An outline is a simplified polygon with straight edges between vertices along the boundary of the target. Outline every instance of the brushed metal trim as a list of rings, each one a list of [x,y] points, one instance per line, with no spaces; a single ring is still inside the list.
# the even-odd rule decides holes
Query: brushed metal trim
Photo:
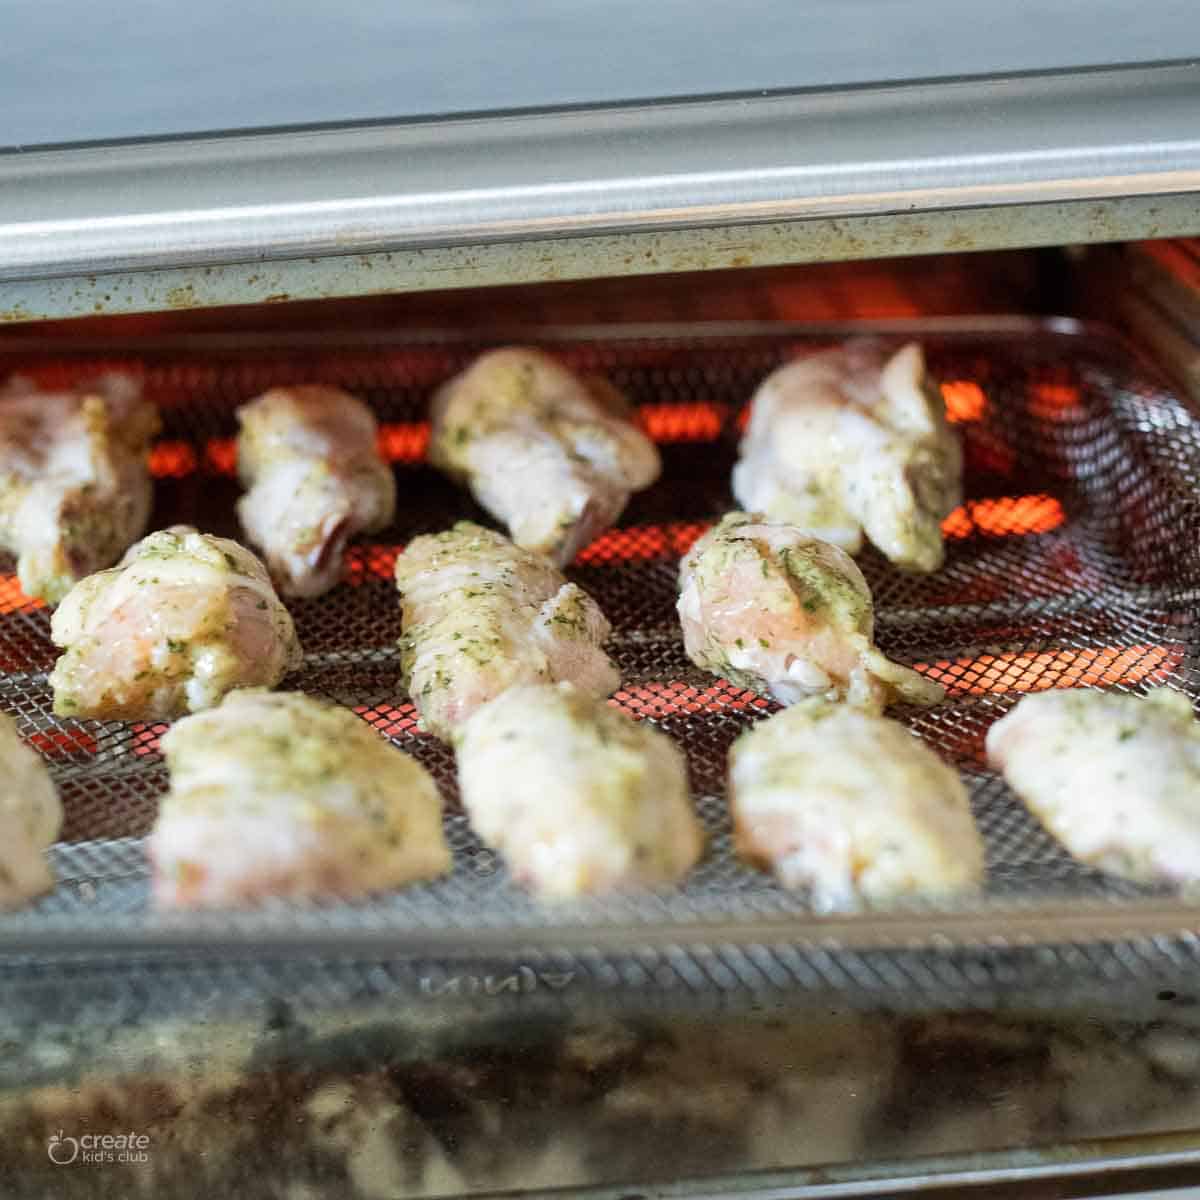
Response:
[[[92,274],[616,234],[1200,192],[1200,65],[1193,64],[585,110],[0,154],[0,281]]]
[[[418,247],[362,254],[56,276],[0,282],[0,325],[79,316],[175,310],[554,281],[965,251],[1175,237],[1200,232],[1200,204],[1194,194],[1185,194],[857,217],[820,218],[784,223],[719,226],[465,245]]]

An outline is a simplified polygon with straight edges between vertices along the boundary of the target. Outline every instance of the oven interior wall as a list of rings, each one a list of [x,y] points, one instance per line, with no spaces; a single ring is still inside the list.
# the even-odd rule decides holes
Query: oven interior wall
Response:
[[[240,330],[337,330],[373,328],[444,328],[461,329],[670,321],[755,320],[811,321],[1012,312],[1043,313],[1062,311],[1072,263],[1058,250],[981,253],[590,280],[374,297],[89,318],[21,325],[0,332],[0,346],[5,339],[112,337]]]

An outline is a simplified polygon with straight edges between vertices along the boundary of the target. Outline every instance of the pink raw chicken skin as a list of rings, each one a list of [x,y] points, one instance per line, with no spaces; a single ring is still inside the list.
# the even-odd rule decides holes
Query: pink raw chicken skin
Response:
[[[425,728],[447,740],[478,707],[519,683],[571,681],[588,696],[606,697],[619,685],[619,674],[602,647],[611,627],[590,595],[566,579],[545,557],[519,548],[500,534],[469,522],[459,522],[450,531],[417,537],[396,560],[395,575],[402,606],[401,670]]]
[[[57,838],[62,824],[63,810],[53,782],[41,757],[19,737],[15,724],[7,715],[0,713],[0,765],[5,781],[0,793],[0,908],[15,907],[53,887],[54,877],[44,853]]]
[[[515,878],[542,897],[559,899],[658,886],[679,880],[703,853],[704,835],[690,804],[684,756],[666,735],[566,683],[518,685],[477,710],[462,728],[456,750],[463,801],[478,834],[503,853]]]
[[[348,710],[299,694],[246,689],[232,693],[217,708],[179,721],[161,740],[172,782],[147,845],[155,869],[154,900],[163,907],[210,907],[252,904],[274,897],[293,900],[351,898],[438,876],[450,868],[450,854],[443,836],[440,796],[430,774]]]
[[[792,527],[755,514],[731,513],[697,542],[681,563],[679,610],[686,651],[693,662],[740,686],[771,695],[785,706],[814,695],[877,711],[897,700],[926,704],[939,702],[944,690],[914,671],[888,660],[873,644],[873,609],[869,587],[849,555]]]
[[[111,565],[144,530],[152,507],[152,484],[147,465],[149,442],[160,426],[157,411],[142,398],[140,383],[127,375],[111,374],[78,391],[41,392],[26,379],[13,378],[0,388],[0,548],[16,555],[18,576],[24,593],[57,604],[80,578]]]
[[[912,342],[889,356],[873,340],[857,339],[824,353],[805,357],[777,369],[758,388],[731,485],[739,504],[855,554],[861,547],[864,534],[899,568],[929,573],[941,566],[944,557],[941,522],[961,500],[962,450],[947,421],[942,396],[926,374],[922,347]]]
[[[430,461],[468,485],[480,504],[505,525],[516,545],[545,555],[561,566],[619,518],[631,493],[649,487],[662,470],[655,444],[632,424],[625,399],[603,378],[579,378],[550,356],[533,348],[509,347],[488,352],[440,389],[434,400]]]
[[[987,731],[987,757],[1030,810],[1075,858],[1117,875],[1143,883],[1165,883],[1195,888],[1200,882],[1200,728],[1188,697],[1166,686],[1141,697],[1089,689],[1063,689],[1028,695]]]
[[[284,595],[317,596],[331,589],[341,578],[343,553],[351,537],[384,529],[394,517],[396,490],[393,474],[376,450],[376,420],[365,404],[338,388],[309,385],[272,389],[237,411],[241,432],[238,439],[238,472],[249,489],[238,504],[239,517],[250,541],[261,548],[273,579]]]
[[[729,759],[729,799],[737,849],[748,861],[772,871],[786,887],[810,889],[814,906],[824,910],[850,909],[920,895],[949,895],[978,889],[984,878],[984,846],[973,819],[966,790],[958,774],[897,722],[846,705],[812,698],[756,724],[736,741]]]
[[[57,715],[106,719],[168,719],[215,705],[231,688],[276,684],[286,672],[300,666],[301,652],[290,615],[275,594],[262,562],[239,544],[180,526],[150,535],[129,549],[121,564],[79,582],[54,615],[50,632],[56,644],[65,648],[50,677]]]

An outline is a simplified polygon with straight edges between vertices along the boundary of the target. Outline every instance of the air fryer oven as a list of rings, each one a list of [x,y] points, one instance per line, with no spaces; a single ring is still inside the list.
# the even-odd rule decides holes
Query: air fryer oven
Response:
[[[52,108],[14,108],[19,146],[0,156],[0,368],[61,384],[114,365],[138,373],[165,418],[152,458],[158,526],[181,520],[233,535],[232,407],[276,382],[334,382],[368,399],[402,489],[396,526],[348,551],[346,581],[329,597],[292,606],[309,658],[292,686],[342,702],[433,770],[447,797],[456,868],[448,880],[363,905],[297,907],[174,919],[150,911],[142,844],[165,780],[155,724],[66,721],[49,713],[47,612],[19,593],[9,565],[0,589],[3,706],[49,761],[67,808],[53,895],[0,919],[5,1053],[0,1170],[9,1195],[421,1196],[554,1193],[600,1196],[1089,1195],[1192,1194],[1200,1185],[1200,910],[1190,898],[1129,886],[1073,862],[1023,812],[981,760],[983,731],[1021,695],[1048,687],[1101,686],[1137,692],[1167,681],[1200,698],[1195,613],[1200,500],[1200,80],[1186,19],[1119,14],[1115,3],[1085,32],[1041,5],[1042,44],[1020,34],[1021,4],[992,18],[990,42],[919,5],[920,38],[846,59],[805,57],[803,86],[759,39],[717,67],[669,60],[676,90],[644,103],[636,53],[607,94],[590,74],[572,81],[561,29],[540,46],[566,55],[538,85],[505,75],[480,113],[308,109],[282,90],[268,131],[200,136],[186,76],[178,109],[134,116],[105,88],[73,137]],[[736,863],[729,848],[722,779],[728,742],[769,705],[695,670],[680,653],[673,612],[675,561],[724,507],[740,421],[754,384],[777,363],[856,333],[924,341],[967,454],[967,500],[947,521],[948,567],[916,582],[867,554],[883,649],[945,683],[946,705],[899,714],[964,773],[989,851],[988,888],[976,904],[827,917]],[[424,465],[429,392],[481,346],[531,341],[620,383],[664,455],[666,475],[570,567],[613,618],[623,708],[681,741],[713,848],[686,887],[550,911],[523,896],[455,808],[451,752],[421,732],[397,681],[393,558],[407,539],[479,510]],[[830,50],[845,31],[842,11],[805,36]],[[598,45],[634,13],[599,4]],[[648,46],[692,44],[680,27],[647,32]],[[209,97],[224,126],[262,124]],[[953,41],[965,49],[952,79],[936,51]],[[888,6],[860,5],[855,21],[890,22]],[[1129,53],[1099,57],[1120,27]]]

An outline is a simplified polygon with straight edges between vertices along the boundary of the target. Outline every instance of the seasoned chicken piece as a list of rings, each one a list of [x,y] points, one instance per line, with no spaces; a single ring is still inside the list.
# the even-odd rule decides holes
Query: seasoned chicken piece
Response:
[[[154,896],[159,905],[182,907],[225,906],[256,902],[268,898],[353,897],[440,875],[450,868],[450,854],[443,835],[440,796],[432,777],[417,762],[387,742],[349,710],[296,693],[276,693],[254,687],[232,693],[216,708],[177,722],[161,740],[171,779],[147,847],[155,869]]]
[[[705,837],[690,805],[684,756],[667,736],[565,682],[516,686],[475,711],[457,735],[457,759],[463,803],[479,836],[505,854],[514,877],[542,896],[561,898],[666,884],[680,879],[701,855]]]
[[[771,523],[756,514],[731,513],[699,540],[681,563],[678,610],[683,628],[685,650],[693,662],[743,687],[772,695],[787,706],[812,695],[877,710],[896,700],[929,705],[943,699],[942,687],[889,660],[873,644],[873,607],[868,585],[852,559],[836,547],[810,537],[791,525]]]
[[[14,907],[54,886],[54,878],[43,852],[57,839],[62,824],[63,812],[55,787],[41,757],[22,741],[11,718],[0,712],[0,763],[6,782],[0,797],[0,907]]]
[[[52,618],[51,637],[64,651],[50,676],[56,714],[102,719],[167,719],[214,706],[231,688],[276,684],[285,673],[298,667],[302,657],[291,617],[276,595],[261,560],[235,542],[179,526],[149,535],[129,549],[119,565],[84,579],[70,592]]]
[[[853,554],[861,548],[863,533],[898,567],[915,572],[934,572],[944,561],[941,522],[961,500],[962,455],[959,442],[947,423],[941,394],[926,376],[922,348],[911,342],[887,359],[875,342],[860,340],[779,368],[759,386],[733,478],[733,492],[743,507],[793,525]]]
[[[356,534],[380,530],[392,521],[397,493],[392,472],[376,451],[376,420],[365,404],[339,389],[313,385],[272,389],[239,409],[238,467],[241,480],[250,490],[239,500],[238,513],[249,540],[261,548],[273,579],[284,595],[317,596],[331,589],[340,579],[344,547]]]
[[[402,675],[425,728],[446,740],[477,707],[519,683],[570,680],[589,696],[607,696],[617,687],[620,675],[601,647],[611,627],[591,596],[565,578],[543,557],[517,547],[501,535],[469,522],[460,522],[447,532],[417,537],[396,560],[395,577],[401,597],[404,633],[400,642]]]
[[[662,469],[655,445],[631,423],[623,397],[604,379],[578,378],[548,355],[533,349],[507,348],[488,352],[443,387],[434,398],[429,460],[468,485],[478,502],[506,526],[517,546],[547,555],[561,566],[618,519],[631,493],[651,485]]]
[[[1142,698],[1087,689],[1047,691],[1026,696],[989,730],[986,743],[989,762],[1002,772],[1010,787],[1074,857],[1106,871],[1140,882],[1200,883],[1200,729],[1186,696],[1164,687]]]
[[[0,548],[16,555],[18,575],[23,592],[55,605],[77,580],[116,561],[125,549],[144,532],[152,504],[152,485],[146,464],[149,442],[160,426],[156,409],[141,398],[140,382],[125,375],[109,374],[85,391],[39,392],[28,380],[13,377],[0,391]]]
[[[811,888],[813,905],[825,911],[881,903],[913,895],[954,893],[979,887],[984,875],[984,845],[973,820],[967,793],[957,773],[897,722],[824,700],[809,700],[756,724],[738,739],[730,753],[729,794],[738,852],[752,863],[771,870],[787,888]]]

